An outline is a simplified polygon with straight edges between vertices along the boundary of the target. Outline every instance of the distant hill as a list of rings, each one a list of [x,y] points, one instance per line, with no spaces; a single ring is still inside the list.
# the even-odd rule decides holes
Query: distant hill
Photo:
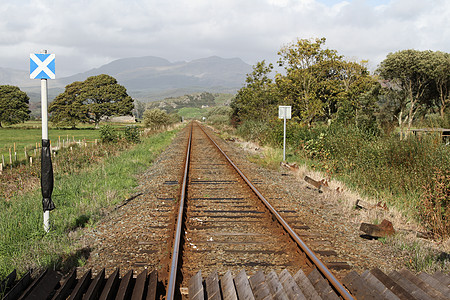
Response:
[[[205,108],[212,107],[220,105],[229,105],[233,96],[232,94],[223,94],[217,93],[201,92],[203,93],[198,93],[186,95],[175,97],[170,97],[163,100],[159,101],[152,102],[147,104],[147,109],[158,108],[164,110],[169,113],[176,112],[183,108]]]
[[[165,59],[151,56],[146,57],[120,59],[112,62],[101,67],[84,73],[61,79],[61,82],[64,86],[74,81],[84,80],[90,76],[102,74],[107,74],[116,78],[118,82],[126,87],[128,92],[132,97],[142,101],[151,101],[172,96],[176,96],[198,92],[206,91],[210,92],[233,93],[242,87],[247,73],[251,72],[252,67],[238,58],[226,59],[214,56],[212,57],[199,59],[188,62],[178,62],[172,63]]]
[[[118,59],[95,69],[68,77],[53,80],[49,88],[49,101],[64,90],[66,85],[75,81],[82,81],[91,75],[108,74],[117,79],[120,84],[126,87],[129,95],[138,100],[146,102],[200,92],[221,93],[234,93],[244,85],[246,76],[253,68],[238,58],[222,58],[215,56],[189,61],[171,62],[163,58],[151,56]],[[29,80],[28,71],[22,71],[0,68],[0,84],[10,84],[18,86],[29,95],[32,102],[40,101],[40,86]]]

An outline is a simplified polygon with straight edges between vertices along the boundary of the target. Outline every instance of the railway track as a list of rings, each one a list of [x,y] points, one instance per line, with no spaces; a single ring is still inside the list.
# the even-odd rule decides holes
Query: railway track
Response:
[[[354,299],[331,272],[300,238],[295,231],[272,206],[210,136],[197,122],[191,124],[190,136],[186,152],[185,166],[173,248],[167,299],[173,299],[178,296],[179,286],[187,286],[187,279],[193,277],[199,268],[207,272],[218,271],[222,273],[229,268],[236,272],[240,269],[254,267],[260,270],[280,272],[285,269],[293,272],[301,268],[308,272],[316,268],[338,295],[345,299]]]
[[[271,202],[278,202],[278,213],[256,188],[263,182],[251,173],[251,181],[226,157],[211,133],[194,122],[189,139],[185,136],[180,140],[187,144],[184,163],[180,157],[182,149],[173,152],[161,162],[181,171],[168,175],[163,171],[153,175],[160,179],[162,185],[146,189],[135,197],[143,200],[122,204],[129,209],[120,212],[122,222],[106,223],[103,229],[106,233],[120,231],[125,232],[99,250],[99,257],[106,256],[106,260],[93,260],[85,267],[67,274],[58,271],[48,270],[35,274],[29,273],[17,280],[14,272],[0,284],[0,292],[7,292],[6,299],[232,299],[302,299],[301,293],[310,299],[450,299],[450,278],[443,273],[414,275],[405,270],[385,274],[379,270],[366,271],[360,275],[353,271],[338,280],[326,266],[343,266],[327,262],[323,264],[298,236],[320,241],[320,237],[307,233],[309,228],[296,218],[296,212],[284,207],[277,190],[267,192],[267,186],[264,193]],[[325,255],[330,251],[322,242],[313,249]],[[205,280],[202,274],[210,274]],[[286,223],[293,224],[293,229]]]

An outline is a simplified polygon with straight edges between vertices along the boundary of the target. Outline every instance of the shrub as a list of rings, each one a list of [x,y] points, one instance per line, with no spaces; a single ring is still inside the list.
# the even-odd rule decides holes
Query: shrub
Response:
[[[237,130],[237,134],[245,138],[245,139],[260,143],[261,144],[265,144],[269,141],[269,137],[271,132],[271,129],[269,124],[263,121],[245,121],[239,126]]]
[[[139,143],[140,141],[140,137],[139,128],[135,126],[126,126],[124,132],[124,136],[126,140],[127,141],[131,143]]]
[[[157,109],[153,109],[144,111],[143,119],[144,123],[144,126],[155,130],[163,128],[168,125],[170,121],[169,116],[165,111],[155,108]]]
[[[118,135],[114,128],[110,125],[105,125],[100,127],[100,138],[103,143],[107,143],[112,142],[117,140],[118,136]]]

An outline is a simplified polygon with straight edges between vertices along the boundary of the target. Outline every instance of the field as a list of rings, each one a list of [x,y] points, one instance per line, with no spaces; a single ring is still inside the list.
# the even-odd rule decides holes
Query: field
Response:
[[[206,117],[206,116],[208,112],[209,108],[200,108],[188,107],[184,107],[186,108],[182,108],[178,111],[178,115],[179,115],[185,119],[199,119],[199,121],[202,117]]]
[[[25,148],[27,149],[28,155],[34,154],[34,150],[41,142],[42,136],[41,121],[29,121],[24,123],[2,128],[0,128],[0,156],[3,155],[6,164],[9,164],[9,153],[11,150],[12,159],[14,162],[14,150],[17,154],[17,160],[21,161],[25,159]],[[68,140],[71,141],[85,140],[88,142],[94,142],[95,140],[100,138],[99,130],[96,130],[93,125],[81,125],[76,129],[62,129],[49,126],[49,138],[53,146],[57,145],[58,141]],[[123,127],[127,124],[115,124],[115,127]]]

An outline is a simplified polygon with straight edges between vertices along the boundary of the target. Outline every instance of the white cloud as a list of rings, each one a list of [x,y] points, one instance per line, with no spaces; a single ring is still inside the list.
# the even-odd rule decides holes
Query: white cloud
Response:
[[[252,64],[264,59],[274,62],[277,58],[277,52],[284,44],[292,42],[299,38],[327,37],[327,46],[350,58],[369,59],[373,68],[390,52],[411,48],[439,50],[450,52],[448,17],[450,13],[450,2],[442,0],[431,1],[411,0],[349,0],[345,1],[335,0],[225,0],[217,1],[203,0],[177,1],[157,0],[98,0],[94,1],[48,0],[18,0],[14,1],[0,0],[0,67],[27,69],[29,53],[45,48],[56,54],[58,76],[63,76],[93,68],[117,58],[150,55],[160,56],[172,60],[190,60],[212,55],[227,57],[239,57]]]

